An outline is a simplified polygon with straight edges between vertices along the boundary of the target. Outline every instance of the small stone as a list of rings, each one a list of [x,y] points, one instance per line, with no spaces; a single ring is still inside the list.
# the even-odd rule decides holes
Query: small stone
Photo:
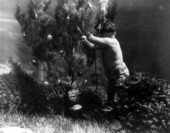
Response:
[[[154,122],[152,120],[148,120],[148,124],[152,124]]]
[[[105,107],[101,109],[101,110],[105,112],[109,112],[113,110],[114,109],[110,106],[105,106]]]
[[[141,111],[138,109],[135,111],[138,113]]]
[[[154,118],[152,119],[156,122],[158,122],[158,119]]]
[[[153,129],[157,129],[157,126],[155,125],[151,125],[152,130]]]
[[[124,105],[124,108],[128,109],[130,107],[128,105]]]
[[[126,126],[127,126],[131,128],[133,127],[131,123],[130,122],[126,122]]]
[[[73,105],[70,109],[70,110],[77,111],[81,109],[82,107],[82,105],[78,104]]]
[[[166,125],[165,120],[162,120],[162,123],[165,127]]]
[[[117,131],[118,130],[122,129],[122,125],[120,121],[115,119],[111,121],[109,125],[110,128]]]

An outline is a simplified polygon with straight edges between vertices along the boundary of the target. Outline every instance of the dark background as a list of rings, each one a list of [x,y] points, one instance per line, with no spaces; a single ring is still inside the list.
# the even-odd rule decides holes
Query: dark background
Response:
[[[124,54],[124,58],[128,66],[131,71],[141,71],[145,72],[147,71],[157,75],[162,78],[170,79],[170,36],[169,38],[170,32],[170,2],[167,0],[117,0],[118,7],[117,8],[117,14],[114,22],[118,25],[118,30],[117,37],[121,44]]]

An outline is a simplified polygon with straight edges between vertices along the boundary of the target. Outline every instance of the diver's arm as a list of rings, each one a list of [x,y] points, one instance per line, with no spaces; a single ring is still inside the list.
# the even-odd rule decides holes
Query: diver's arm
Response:
[[[78,33],[82,35],[82,40],[86,40],[85,41],[87,40],[91,43],[95,44],[99,46],[110,46],[111,45],[113,40],[110,38],[108,38],[104,37],[106,38],[100,37],[94,36],[94,35],[89,32],[88,33],[85,29],[84,31],[84,28],[81,28],[81,29],[78,27],[76,27],[76,31],[80,32]]]
[[[87,40],[82,41],[84,44],[91,48],[95,48],[95,44],[94,44]]]
[[[87,37],[83,35],[82,38],[82,40],[83,44],[84,44],[89,47],[93,49],[100,49],[100,46],[97,45],[89,41],[88,41]]]
[[[105,38],[95,36],[91,34],[87,37],[87,39],[88,41],[94,44],[101,46],[110,46],[111,45],[113,40],[109,38],[103,37]]]

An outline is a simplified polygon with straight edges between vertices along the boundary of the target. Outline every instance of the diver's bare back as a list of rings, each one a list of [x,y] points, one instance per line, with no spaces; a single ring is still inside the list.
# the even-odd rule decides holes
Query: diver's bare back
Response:
[[[121,63],[123,62],[123,58],[122,51],[120,47],[120,45],[116,38],[111,38],[114,40],[112,41],[111,41],[109,46],[105,47],[103,47],[101,48],[103,59],[103,64],[105,68],[105,69],[109,69],[110,68],[115,67]]]

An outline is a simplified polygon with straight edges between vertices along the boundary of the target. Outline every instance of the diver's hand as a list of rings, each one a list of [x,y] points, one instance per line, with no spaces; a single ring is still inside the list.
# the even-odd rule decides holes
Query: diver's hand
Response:
[[[82,42],[86,42],[87,40],[87,38],[84,34],[82,37],[81,35],[81,40]]]

